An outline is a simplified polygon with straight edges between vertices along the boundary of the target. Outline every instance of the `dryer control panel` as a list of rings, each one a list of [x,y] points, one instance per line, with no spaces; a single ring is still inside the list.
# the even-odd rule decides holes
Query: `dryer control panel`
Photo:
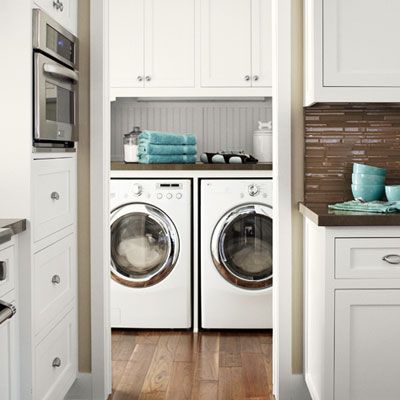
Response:
[[[162,182],[164,183],[159,183],[156,185],[157,191],[156,195],[157,199],[164,199],[164,198],[168,200],[176,199],[180,200],[183,196],[183,188],[182,183],[166,183]]]

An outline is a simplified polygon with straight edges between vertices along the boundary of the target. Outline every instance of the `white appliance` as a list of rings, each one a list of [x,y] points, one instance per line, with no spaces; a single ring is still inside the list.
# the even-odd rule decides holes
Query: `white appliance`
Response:
[[[111,326],[130,328],[191,328],[191,180],[177,179],[172,180],[154,179],[112,179],[110,184],[111,192],[110,204],[111,208]]]
[[[272,179],[202,179],[201,184],[201,250],[200,274],[201,280],[201,327],[212,329],[265,329],[272,328],[272,245],[273,220],[272,199]]]

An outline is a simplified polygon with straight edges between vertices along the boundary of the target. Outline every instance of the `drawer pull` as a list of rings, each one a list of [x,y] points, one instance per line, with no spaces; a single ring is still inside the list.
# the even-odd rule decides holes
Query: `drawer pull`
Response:
[[[51,195],[51,199],[55,200],[59,200],[60,198],[60,196],[58,192],[52,192]]]
[[[0,325],[9,319],[13,317],[16,313],[16,309],[14,305],[0,300]]]
[[[61,280],[59,275],[54,275],[52,278],[52,283],[55,284],[60,284]]]
[[[7,277],[7,263],[4,261],[0,261],[0,282],[3,281],[5,281]]]
[[[400,255],[394,254],[390,254],[383,257],[382,260],[390,264],[397,265],[399,265],[400,263]]]
[[[61,359],[57,357],[53,360],[52,365],[54,368],[58,368],[61,367]]]

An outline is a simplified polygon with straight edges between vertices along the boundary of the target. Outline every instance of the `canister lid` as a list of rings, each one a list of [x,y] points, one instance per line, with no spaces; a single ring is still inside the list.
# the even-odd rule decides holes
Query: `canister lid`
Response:
[[[139,133],[142,133],[142,130],[141,132],[140,127],[136,126],[135,126],[132,131],[126,134],[123,135],[126,137],[135,137],[141,134]]]

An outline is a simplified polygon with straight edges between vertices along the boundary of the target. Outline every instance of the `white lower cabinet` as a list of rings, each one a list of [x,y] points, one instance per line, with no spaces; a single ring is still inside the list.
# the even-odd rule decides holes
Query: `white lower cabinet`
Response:
[[[400,398],[400,381],[399,377],[400,363],[400,290],[382,290],[336,290],[335,295],[335,379],[334,386],[335,400],[392,400]]]
[[[36,400],[62,400],[76,378],[77,370],[77,327],[75,310],[71,309],[67,315],[63,317],[59,323],[35,346],[34,355],[34,394],[33,398]]]
[[[33,155],[32,166],[32,218],[28,232],[29,238],[23,241],[24,267],[20,269],[20,277],[21,293],[20,297],[21,345],[21,400],[63,400],[76,378],[78,365],[77,300],[77,252],[76,229],[77,224],[76,205],[77,201],[76,182],[76,154],[51,154],[41,153]]]
[[[393,400],[400,399],[400,382],[398,375],[400,368],[400,238],[398,227],[319,227],[306,218],[305,222],[304,263],[304,339],[305,379],[313,400]]]

